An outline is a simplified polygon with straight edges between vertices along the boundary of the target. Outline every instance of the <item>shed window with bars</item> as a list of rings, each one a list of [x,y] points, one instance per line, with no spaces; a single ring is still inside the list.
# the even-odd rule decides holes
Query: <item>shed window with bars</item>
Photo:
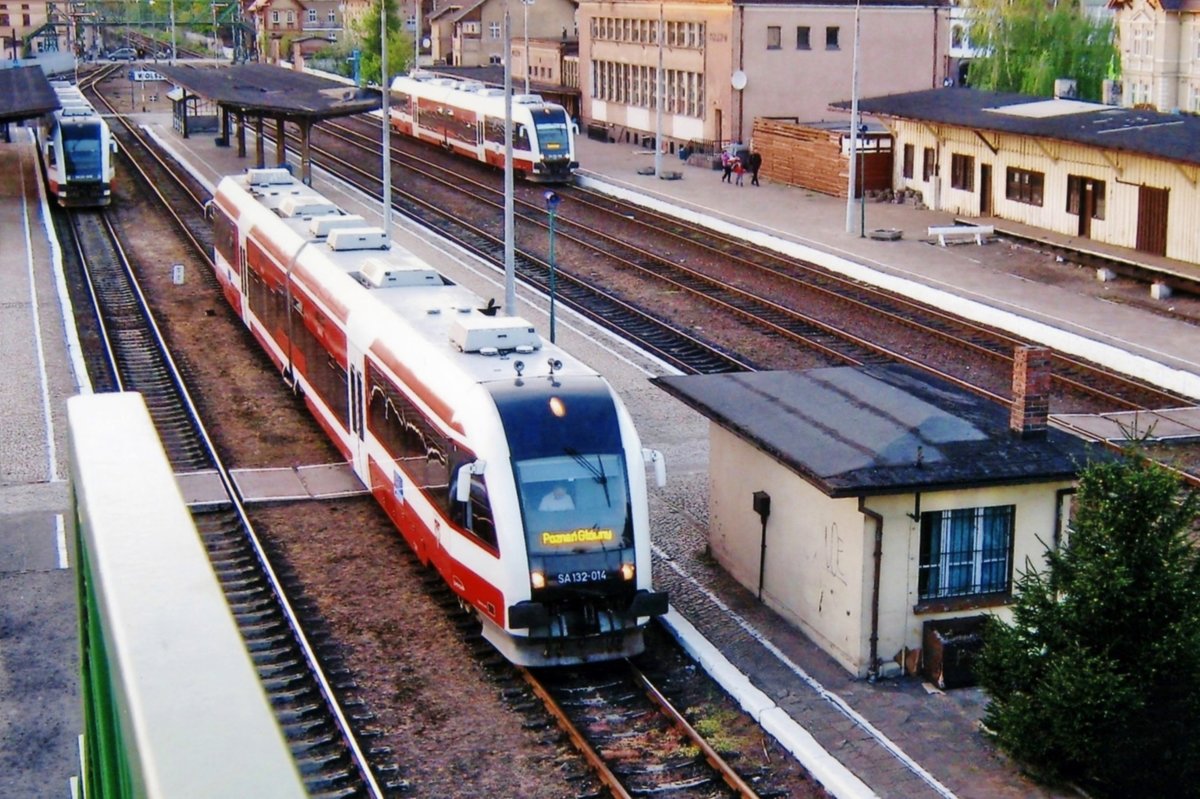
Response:
[[[924,512],[921,516],[921,530],[919,580],[919,600],[924,601],[992,594],[1009,594],[1011,590],[1011,566],[1015,505]]]
[[[956,189],[968,191],[974,191],[974,157],[961,154],[953,154],[951,162],[951,186]]]
[[[1043,173],[1014,168],[1008,168],[1006,174],[1006,198],[1015,201],[1040,207],[1043,203],[1044,177]]]

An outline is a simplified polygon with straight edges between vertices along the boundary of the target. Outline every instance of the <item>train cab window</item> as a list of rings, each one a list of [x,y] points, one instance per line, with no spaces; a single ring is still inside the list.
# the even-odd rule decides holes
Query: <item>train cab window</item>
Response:
[[[238,233],[235,223],[224,211],[214,205],[213,220],[213,235],[214,249],[236,270],[240,272],[241,265],[237,256],[238,250]]]
[[[83,124],[79,125],[63,125],[62,133],[63,158],[69,172],[78,177],[93,177],[98,180],[101,176],[102,151],[101,140],[101,128],[99,124]]]
[[[533,118],[539,148],[541,153],[545,155],[568,155],[570,151],[570,144],[568,126],[568,120],[564,111],[560,109],[549,109],[535,113]]]
[[[545,555],[595,551],[627,547],[632,544],[632,515],[623,456],[617,453],[573,453],[521,461],[515,465],[530,554]]]
[[[457,469],[448,487],[448,491],[451,519],[477,538],[495,549],[499,545],[484,475],[473,475],[471,481],[470,498],[468,502],[458,502],[454,495],[457,482]]]
[[[527,151],[531,149],[530,144],[530,139],[528,129],[525,124],[514,124],[513,137],[513,149]]]

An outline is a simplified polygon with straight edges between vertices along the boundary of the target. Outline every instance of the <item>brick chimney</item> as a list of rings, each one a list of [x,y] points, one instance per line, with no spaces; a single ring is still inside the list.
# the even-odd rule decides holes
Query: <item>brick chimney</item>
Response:
[[[1050,348],[1038,346],[1021,346],[1015,351],[1012,387],[1013,393],[1010,420],[1010,429],[1023,438],[1035,438],[1044,437],[1047,429],[1051,379]]]

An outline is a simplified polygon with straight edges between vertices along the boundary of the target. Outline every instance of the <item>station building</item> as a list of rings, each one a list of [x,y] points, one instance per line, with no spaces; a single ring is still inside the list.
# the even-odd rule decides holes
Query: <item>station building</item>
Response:
[[[1200,117],[1117,107],[1059,97],[1049,98],[957,88],[945,88],[864,99],[859,102],[860,113],[882,120],[893,137],[892,187],[918,191],[929,208],[969,217],[998,217],[1068,235],[1192,263],[1200,263],[1200,225],[1196,225],[1200,188]]]
[[[709,552],[736,580],[807,635],[856,677],[921,670],[942,684],[959,656],[938,642],[961,640],[989,613],[1010,619],[1016,579],[1028,563],[1044,568],[1047,547],[1057,546],[1064,536],[1078,472],[1090,459],[1111,457],[1080,439],[1048,427],[1049,351],[1038,346],[1018,349],[1011,410],[907,366],[837,367],[802,371],[659,377],[655,382],[710,420]]]

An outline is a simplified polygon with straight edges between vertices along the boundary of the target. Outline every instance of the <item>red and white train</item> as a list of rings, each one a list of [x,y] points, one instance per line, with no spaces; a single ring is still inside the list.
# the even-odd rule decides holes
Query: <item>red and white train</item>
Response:
[[[400,134],[445,147],[462,156],[503,168],[505,162],[504,91],[475,82],[436,77],[420,72],[392,80],[389,111],[392,128]],[[563,106],[544,101],[540,95],[516,94],[512,103],[513,145],[513,168],[515,173],[535,182],[569,182],[579,165],[576,158],[574,125]]]
[[[545,343],[527,320],[481,312],[481,298],[450,281],[356,216],[349,215],[282,169],[261,169],[221,180],[212,206],[216,273],[226,298],[284,375],[303,395],[308,407],[424,563],[433,565],[464,604],[481,619],[485,637],[511,661],[524,665],[563,665],[637,654],[643,647],[643,629],[651,617],[667,612],[666,594],[653,591],[645,468],[651,464],[662,482],[662,456],[642,448],[627,410],[604,378],[554,345]]]
[[[49,192],[62,207],[80,207],[107,206],[111,203],[117,145],[105,120],[97,113],[77,87],[65,81],[52,81],[52,85],[61,107],[43,118],[39,133]]]

